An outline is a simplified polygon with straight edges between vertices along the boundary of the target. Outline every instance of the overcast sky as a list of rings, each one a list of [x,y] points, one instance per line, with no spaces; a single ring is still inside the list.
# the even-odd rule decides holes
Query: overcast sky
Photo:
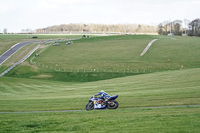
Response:
[[[200,17],[200,0],[0,0],[0,32],[2,32],[4,28],[8,28],[8,32],[19,32],[23,29],[27,29],[28,28],[33,29],[42,28],[54,25],[73,23],[92,23],[115,24],[124,23],[147,24],[151,25],[153,24],[157,24],[165,20],[186,19],[192,20]]]

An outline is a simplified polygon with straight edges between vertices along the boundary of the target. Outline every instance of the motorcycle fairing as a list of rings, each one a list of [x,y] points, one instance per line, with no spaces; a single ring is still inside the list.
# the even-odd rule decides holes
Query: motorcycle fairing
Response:
[[[118,96],[119,95],[116,95],[109,97],[108,101],[109,100],[115,100]]]
[[[94,103],[94,109],[105,109],[106,107],[106,105],[101,105],[103,104],[99,103],[99,100],[95,100],[93,101]]]

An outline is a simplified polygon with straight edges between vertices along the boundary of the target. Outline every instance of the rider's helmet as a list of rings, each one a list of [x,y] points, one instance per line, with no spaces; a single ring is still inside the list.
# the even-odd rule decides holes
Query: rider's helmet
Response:
[[[104,96],[104,90],[99,91],[102,93],[101,96]]]

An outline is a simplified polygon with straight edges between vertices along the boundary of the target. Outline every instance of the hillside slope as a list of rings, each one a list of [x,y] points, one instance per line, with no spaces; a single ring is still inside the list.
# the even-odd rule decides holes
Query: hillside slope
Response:
[[[27,79],[14,78],[6,77],[1,77],[0,88],[0,111],[12,111],[43,110],[82,109],[84,109],[84,107],[88,101],[89,97],[103,89],[111,95],[119,94],[118,100],[120,104],[120,108],[128,107],[149,106],[179,105],[199,104],[200,100],[199,96],[200,94],[200,83],[199,81],[200,77],[199,68],[195,69],[162,72],[158,73],[146,74],[135,76],[130,76],[126,77],[100,81],[84,83],[71,83],[51,81]]]

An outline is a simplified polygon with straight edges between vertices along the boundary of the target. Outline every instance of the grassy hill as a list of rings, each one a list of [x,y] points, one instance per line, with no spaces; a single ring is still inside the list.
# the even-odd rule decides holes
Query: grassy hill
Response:
[[[199,50],[199,38],[187,37],[176,37],[170,38],[165,36],[133,35],[121,36],[97,37],[76,40],[70,45],[66,45],[63,41],[60,46],[41,47],[36,53],[42,52],[38,58],[30,57],[28,61],[18,66],[5,76],[0,78],[0,112],[33,111],[76,110],[84,110],[86,104],[87,104],[90,97],[101,90],[104,90],[111,95],[118,95],[119,109],[115,110],[88,111],[39,113],[0,113],[0,132],[97,132],[135,132],[139,133],[172,132],[199,132],[200,119],[200,107],[183,107],[161,108],[148,108],[126,109],[134,107],[148,107],[178,105],[199,105],[200,101],[200,81],[200,63],[198,58],[200,53]],[[140,54],[149,42],[156,38],[158,39],[144,56],[140,57]],[[30,64],[30,60],[35,61],[35,65]]]
[[[85,105],[88,101],[89,97],[96,93],[102,89],[106,91],[112,95],[118,94],[119,96],[118,100],[121,108],[129,107],[148,106],[180,105],[199,104],[200,99],[199,96],[199,89],[200,85],[199,81],[200,77],[199,68],[197,69],[181,70],[177,71],[157,73],[140,75],[136,76],[130,76],[126,77],[100,81],[84,83],[75,83],[63,82],[49,81],[26,79],[3,77],[0,78],[1,81],[0,86],[1,87],[0,92],[1,105],[0,108],[1,111],[15,111],[38,110],[48,110],[71,109],[84,109]],[[16,104],[16,100],[18,101]]]
[[[22,65],[18,67],[6,76],[18,77],[46,79],[71,82],[72,81],[81,82],[94,81],[119,77],[149,73],[160,71],[167,71],[192,68],[200,68],[200,63],[197,57],[199,57],[200,55],[199,49],[200,47],[199,43],[200,39],[198,38],[186,37],[174,37],[176,40],[170,38],[165,36],[141,35],[127,35],[125,36],[115,36],[95,37],[77,40],[70,45],[65,45],[66,42],[62,42],[60,46],[51,46],[40,54],[40,56],[36,58],[32,57],[30,58],[35,64],[34,69],[33,66],[26,66]],[[156,38],[158,39],[144,56],[141,57],[140,54],[151,40]],[[41,48],[37,53],[42,50]]]
[[[113,95],[118,94],[119,108],[141,107],[152,106],[181,105],[186,105],[199,104],[200,100],[199,96],[200,92],[199,90],[200,86],[199,80],[200,78],[199,68],[196,69],[182,70],[167,72],[163,72],[133,76],[100,81],[84,83],[75,83],[41,80],[4,77],[0,77],[0,112],[5,111],[27,111],[58,110],[83,109],[87,103],[90,96],[102,89]],[[100,132],[102,127],[106,133],[111,131],[120,132],[166,132],[199,132],[199,119],[200,115],[199,113],[200,107],[185,107],[183,108],[172,108],[150,109],[122,109],[112,110],[81,112],[51,113],[36,113],[14,114],[0,114],[0,123],[1,131],[6,132],[10,132],[14,131],[19,132],[23,131],[26,132],[67,132]],[[95,127],[100,123],[100,126]]]
[[[200,38],[178,37],[176,41],[169,38],[160,36],[140,35],[129,35],[127,36],[116,36],[96,37],[74,41],[72,45],[66,47],[65,42],[61,43],[61,46],[57,47],[52,46],[42,54],[39,58],[36,58],[32,61],[50,66],[58,66],[63,69],[83,69],[87,70],[94,69],[100,69],[100,71],[107,70],[105,71],[120,70],[139,70],[162,69],[171,70],[176,69],[180,69],[181,65],[185,68],[189,68],[200,67],[200,63],[196,57],[200,56],[199,49],[199,44]],[[144,49],[149,42],[157,37],[159,40],[153,44],[149,51],[143,56],[145,57],[140,57],[140,54]],[[170,60],[170,64],[168,63],[168,59]]]

